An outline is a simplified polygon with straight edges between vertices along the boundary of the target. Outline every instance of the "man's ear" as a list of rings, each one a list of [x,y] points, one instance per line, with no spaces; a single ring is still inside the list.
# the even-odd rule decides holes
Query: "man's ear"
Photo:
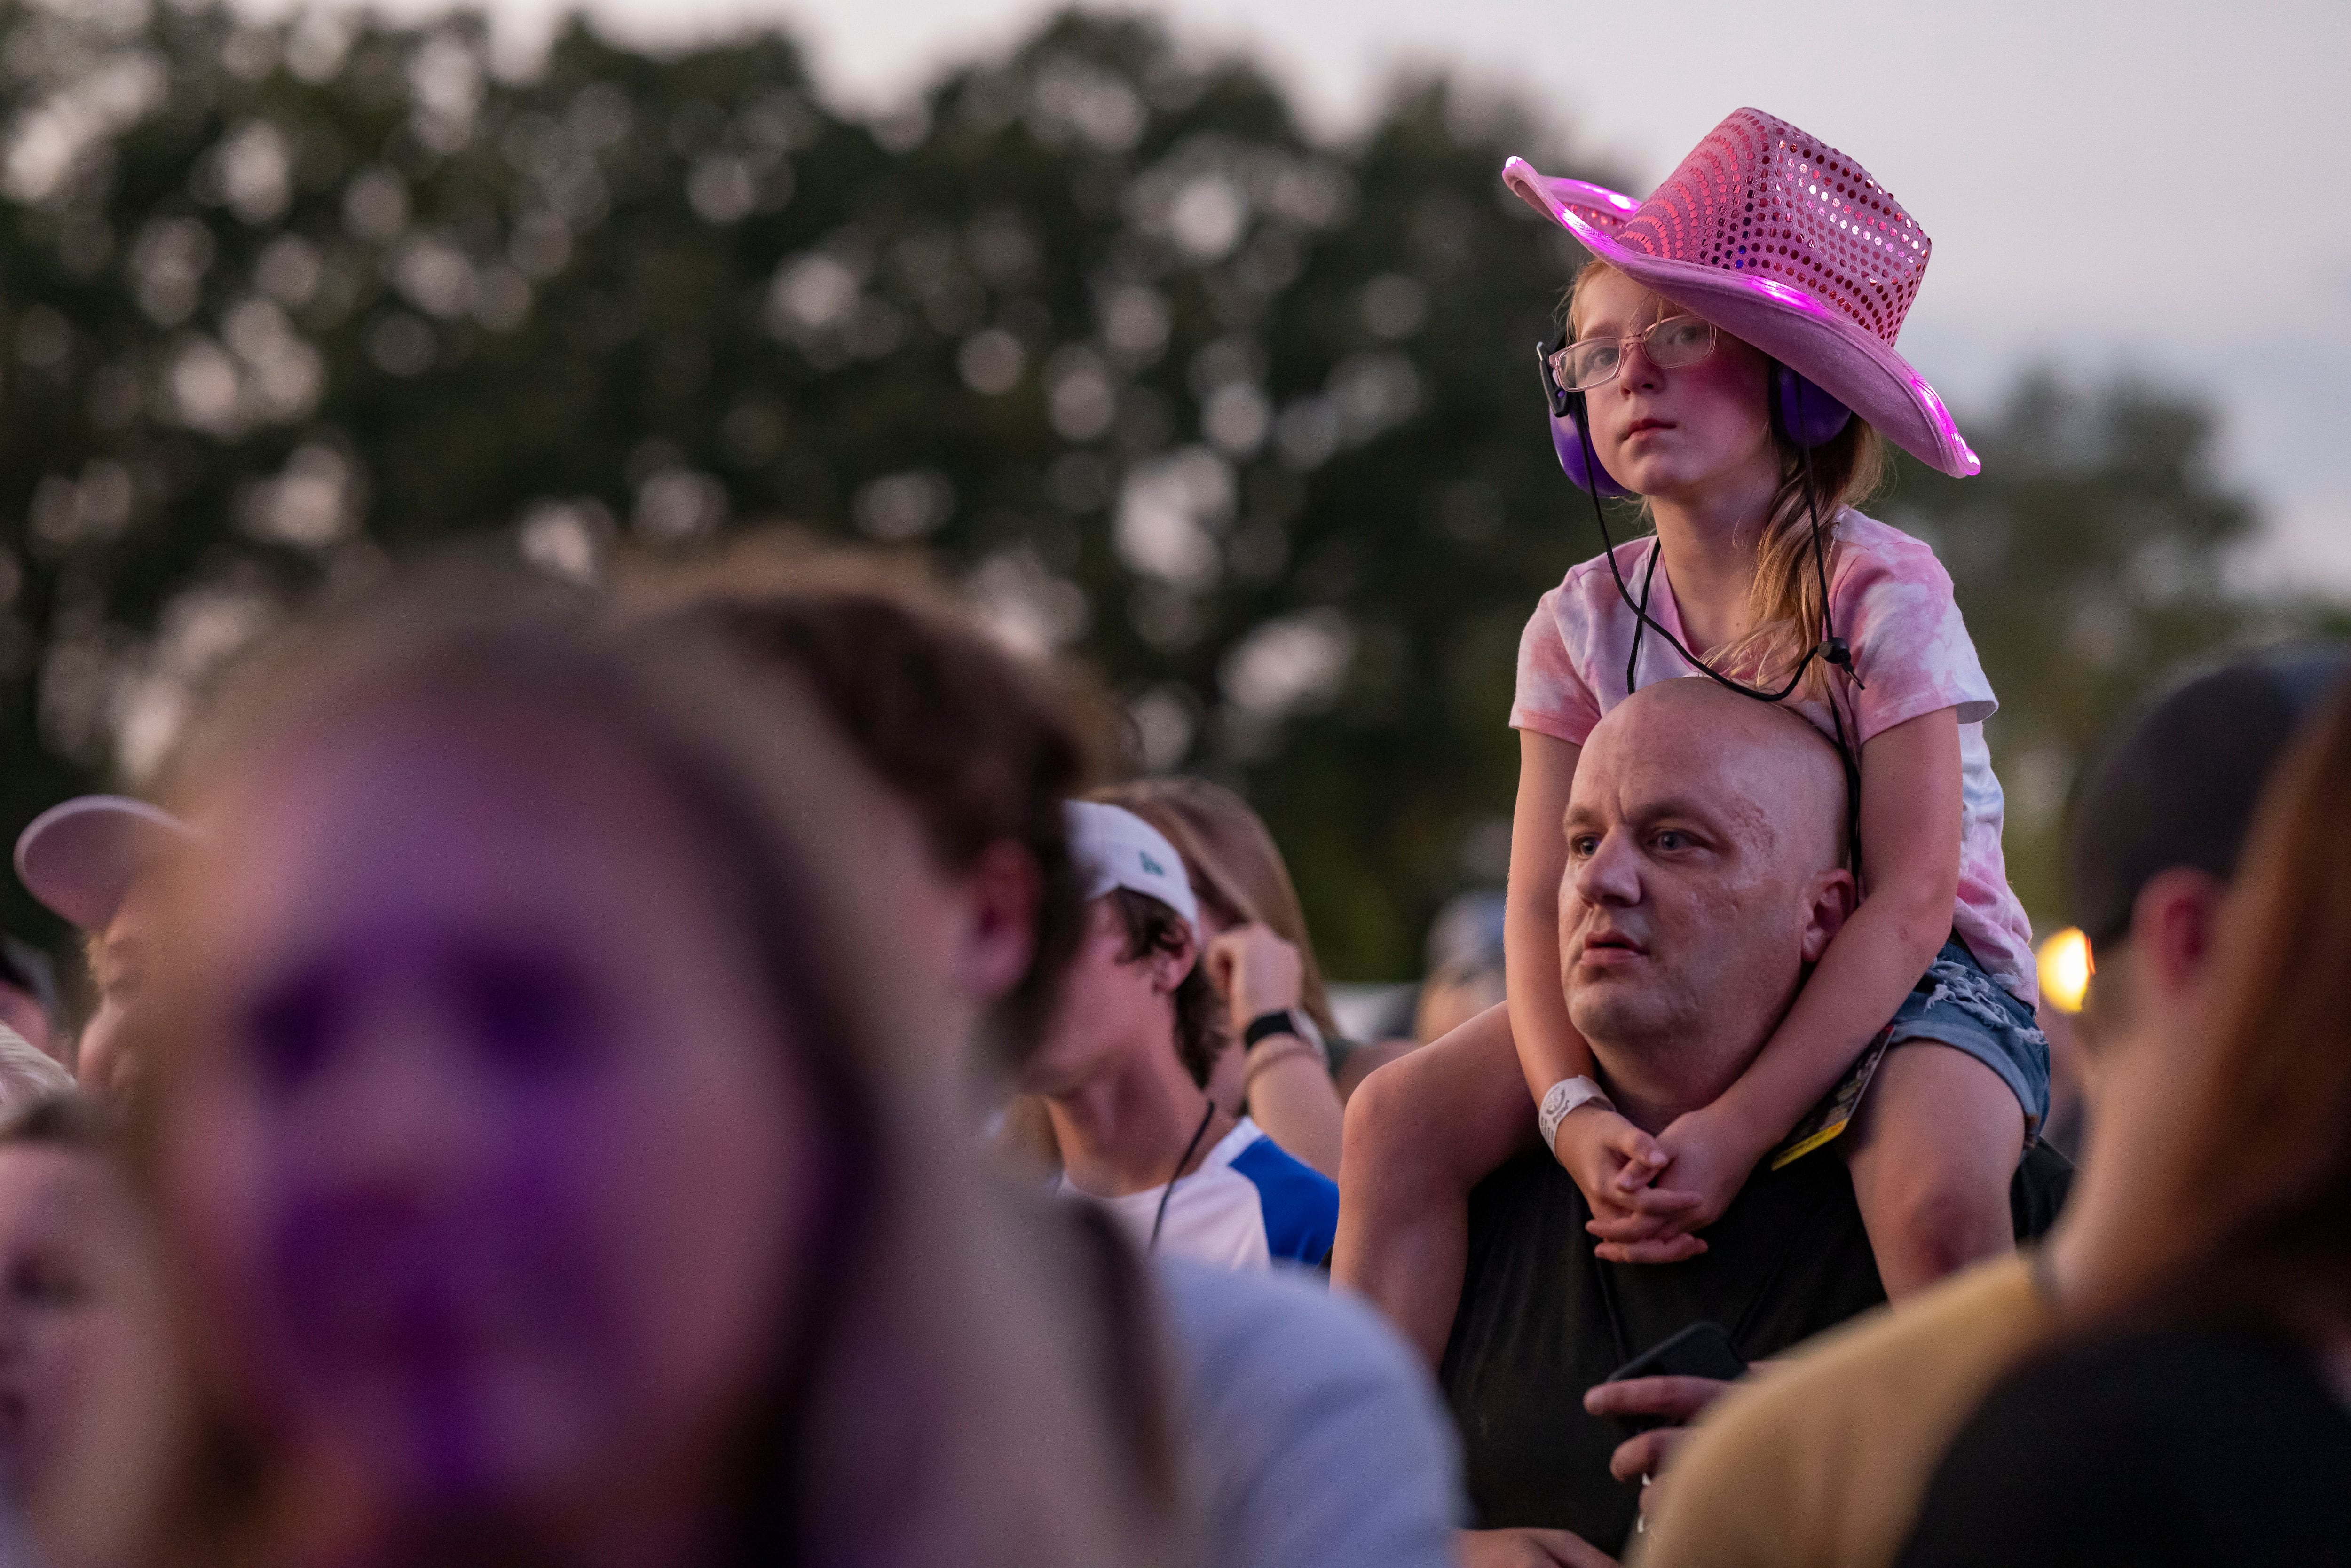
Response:
[[[1042,879],[1033,855],[1019,841],[1005,838],[987,845],[964,880],[966,911],[953,960],[960,990],[985,1002],[993,1002],[1010,993],[1027,974],[1034,956],[1037,916]]]
[[[1857,888],[1850,872],[1841,867],[1820,874],[1813,880],[1804,911],[1805,920],[1800,945],[1803,962],[1816,964],[1858,904]]]
[[[1155,990],[1171,996],[1189,975],[1199,956],[1196,938],[1190,925],[1178,919],[1173,923],[1176,945],[1174,948],[1155,947],[1149,955]]]
[[[2229,895],[2228,884],[2202,869],[2175,866],[2155,874],[2142,886],[2133,904],[2129,943],[2158,998],[2167,1002],[2182,1000],[2196,989],[2206,971],[2217,935],[2219,918]]]

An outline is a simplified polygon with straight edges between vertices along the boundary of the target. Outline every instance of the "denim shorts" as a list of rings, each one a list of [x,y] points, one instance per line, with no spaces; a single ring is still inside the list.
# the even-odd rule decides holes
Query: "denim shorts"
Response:
[[[1887,1050],[1908,1041],[1927,1040],[1949,1045],[1980,1061],[1997,1073],[2017,1096],[2025,1114],[2028,1141],[2036,1136],[2049,1109],[2050,1067],[2048,1044],[2030,1008],[1985,971],[1956,935],[1947,942],[1891,1020]]]

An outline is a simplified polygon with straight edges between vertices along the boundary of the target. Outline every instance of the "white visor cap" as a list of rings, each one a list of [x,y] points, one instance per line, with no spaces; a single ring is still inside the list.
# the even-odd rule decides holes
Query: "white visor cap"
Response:
[[[1085,875],[1088,902],[1121,887],[1157,899],[1179,914],[1192,928],[1196,941],[1202,940],[1196,902],[1181,858],[1164,835],[1135,813],[1116,806],[1093,801],[1076,800],[1064,802],[1072,853]]]
[[[84,932],[103,935],[133,882],[156,860],[192,837],[182,820],[146,802],[116,795],[91,795],[71,799],[42,813],[24,830],[15,847],[14,862],[24,884],[40,903]]]

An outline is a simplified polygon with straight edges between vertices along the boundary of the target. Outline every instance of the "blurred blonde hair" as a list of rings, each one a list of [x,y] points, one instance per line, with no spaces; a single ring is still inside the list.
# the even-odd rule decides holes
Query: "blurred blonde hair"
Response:
[[[1890,468],[1883,437],[1856,413],[1839,434],[1811,451],[1809,472],[1819,498],[1823,560],[1816,567],[1813,551],[1805,455],[1771,425],[1769,433],[1780,457],[1781,479],[1757,538],[1755,571],[1749,595],[1749,631],[1731,645],[1714,653],[1709,662],[1723,673],[1777,688],[1801,657],[1819,641],[1824,619],[1819,579],[1834,577],[1839,543],[1835,535],[1844,512],[1865,503],[1884,486]],[[1573,320],[1573,301],[1588,282],[1603,275],[1627,276],[1605,261],[1594,257],[1579,269],[1569,297],[1568,312]],[[1807,667],[1800,691],[1817,699],[1827,692],[1825,662],[1816,659]],[[1641,503],[1645,518],[1651,517],[1646,501]]]
[[[899,974],[886,913],[858,873],[881,823],[875,786],[791,683],[748,666],[714,639],[674,626],[616,632],[595,624],[589,601],[538,580],[459,571],[410,585],[360,615],[309,627],[285,640],[230,686],[184,788],[211,801],[317,738],[394,716],[496,712],[506,704],[574,722],[640,759],[708,852],[705,871],[736,897],[741,924],[832,1139],[834,1214],[819,1222],[809,1281],[810,1326],[767,1390],[747,1392],[722,1538],[730,1559],[938,1568],[1063,1568],[1172,1560],[1176,1490],[1149,1293],[1128,1254],[1042,1220],[1032,1199],[981,1176],[927,1028]],[[200,1295],[184,1315],[206,1436],[191,1458],[167,1538],[172,1558],[209,1563],[267,1556],[287,1522],[272,1482],[277,1457],[221,1359],[234,1327],[209,1322]],[[164,941],[157,1017],[183,1031],[216,1028],[188,942]],[[184,1061],[199,1052],[161,1052],[143,1161],[151,1180]],[[174,930],[203,917],[205,890],[182,867],[168,909]]]

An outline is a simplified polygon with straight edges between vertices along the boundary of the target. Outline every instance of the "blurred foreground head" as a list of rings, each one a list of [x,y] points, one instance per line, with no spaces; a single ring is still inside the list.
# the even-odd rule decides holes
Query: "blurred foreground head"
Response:
[[[2248,831],[2220,820],[2199,822],[2212,837],[2244,838],[2242,863],[2213,925],[2212,976],[2189,1006],[2174,1009],[2158,1028],[2193,1046],[2165,1052],[2157,1092],[2128,1106],[2128,1132],[2099,1130],[2096,1157],[2125,1194],[2078,1288],[2086,1312],[2213,1312],[2341,1337],[2351,1321],[2351,693],[2339,681],[2275,767]]]
[[[958,1016],[946,1039],[984,1038],[991,1051],[982,1067],[1014,1071],[1042,1037],[1084,926],[1082,876],[1071,858],[1061,803],[1092,781],[1109,758],[1113,707],[1081,669],[1016,650],[911,560],[811,546],[786,535],[749,539],[703,569],[635,569],[622,584],[634,613],[712,636],[749,664],[794,681],[918,829],[914,884],[893,907],[893,936],[913,957],[946,976]]]
[[[924,1060],[937,990],[884,962],[878,919],[893,894],[873,791],[803,698],[678,628],[616,639],[587,624],[584,606],[540,583],[440,583],[298,640],[237,685],[207,736],[184,802],[208,827],[168,898],[154,1162],[216,1420],[176,1538],[220,1558],[1068,1563],[1133,1560],[1149,1527],[1069,1368],[1078,1331],[991,1192],[963,1172],[947,1080]]]
[[[2091,976],[2076,1022],[2079,1064],[2092,1112],[2085,1179],[2069,1200],[2068,1231],[2095,1237],[2110,1207],[2137,1203],[2143,1180],[2126,1170],[2142,1127],[2175,1120],[2180,1082],[2202,1068],[2213,1046],[2212,988],[2220,977],[2220,936],[2242,916],[2230,904],[2256,812],[2298,737],[2311,730],[2351,676],[2351,646],[2302,642],[2257,650],[2199,670],[2162,690],[2117,728],[2094,766],[2085,770],[2068,810],[2066,863],[2070,912],[2088,945]]]

